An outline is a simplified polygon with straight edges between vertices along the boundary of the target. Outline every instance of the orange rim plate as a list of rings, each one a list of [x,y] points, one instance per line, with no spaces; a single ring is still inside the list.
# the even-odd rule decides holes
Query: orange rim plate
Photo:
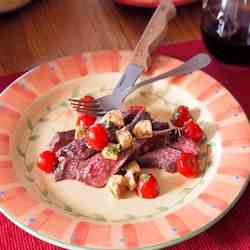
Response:
[[[153,8],[157,6],[159,2],[159,0],[114,0],[117,2],[121,4],[136,6],[141,7]],[[174,4],[177,6],[179,6],[188,4],[198,1],[196,0],[173,0]]]
[[[226,214],[239,198],[248,184],[250,169],[250,130],[247,117],[234,97],[217,81],[205,73],[198,71],[188,75],[162,80],[135,93],[127,100],[128,104],[144,101],[148,109],[163,119],[171,112],[163,112],[184,102],[193,110],[199,110],[199,120],[207,134],[212,155],[204,175],[196,179],[187,179],[178,175],[167,175],[162,171],[159,178],[166,178],[166,192],[162,189],[159,198],[152,200],[140,199],[136,196],[121,200],[109,200],[104,189],[96,189],[75,181],[55,183],[38,171],[35,165],[38,153],[46,148],[55,131],[74,127],[75,116],[66,100],[71,97],[77,98],[87,94],[99,96],[111,91],[131,58],[131,52],[116,50],[109,50],[87,53],[80,53],[53,61],[42,65],[25,74],[12,83],[0,96],[0,209],[10,220],[29,233],[43,240],[68,249],[157,249],[176,244],[198,234],[211,226]],[[155,58],[151,69],[145,77],[161,73],[180,65],[182,61],[162,56]]]

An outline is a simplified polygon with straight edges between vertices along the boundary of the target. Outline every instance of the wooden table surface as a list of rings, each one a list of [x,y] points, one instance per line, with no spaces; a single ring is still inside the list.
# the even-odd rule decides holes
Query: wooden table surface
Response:
[[[116,4],[111,0],[37,0],[25,8],[15,13],[0,16],[0,75],[21,71],[32,65],[41,63],[62,56],[71,54],[80,51],[89,51],[114,48],[127,49],[133,49],[154,10],[132,7],[125,7]],[[194,39],[199,37],[199,26],[201,7],[201,3],[197,2],[186,6],[178,7],[178,15],[171,23],[166,41],[175,42]]]

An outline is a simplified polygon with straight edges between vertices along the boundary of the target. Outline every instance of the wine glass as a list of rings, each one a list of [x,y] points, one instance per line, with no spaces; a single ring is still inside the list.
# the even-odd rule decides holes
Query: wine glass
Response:
[[[201,24],[201,31],[206,47],[213,56],[227,64],[250,65],[250,0],[203,0],[203,10]]]

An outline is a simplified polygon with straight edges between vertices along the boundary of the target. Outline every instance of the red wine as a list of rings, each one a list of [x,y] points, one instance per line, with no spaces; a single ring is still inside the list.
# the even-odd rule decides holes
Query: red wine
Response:
[[[240,27],[238,31],[230,37],[222,37],[217,33],[218,25],[217,21],[211,21],[210,23],[204,20],[201,26],[202,35],[206,46],[210,53],[217,58],[227,64],[250,65],[250,13],[242,13],[240,20]]]

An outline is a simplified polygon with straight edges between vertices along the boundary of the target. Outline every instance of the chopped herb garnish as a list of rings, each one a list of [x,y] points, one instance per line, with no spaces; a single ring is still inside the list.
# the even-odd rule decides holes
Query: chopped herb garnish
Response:
[[[114,123],[110,120],[108,119],[104,121],[104,123],[106,127],[106,128],[110,128],[114,127]]]
[[[146,174],[142,174],[141,177],[142,180],[143,178],[143,181],[147,182],[149,180],[150,176],[151,175],[144,173]]]
[[[111,145],[113,146],[108,147],[107,152],[109,155],[118,155],[121,151],[121,145],[119,144],[115,145]]]
[[[75,139],[79,139],[77,140],[84,138],[86,134],[86,130],[87,131],[85,127],[81,126],[76,126],[75,131]]]
[[[119,154],[122,150],[122,146],[119,144],[117,144],[117,149],[119,150]]]

